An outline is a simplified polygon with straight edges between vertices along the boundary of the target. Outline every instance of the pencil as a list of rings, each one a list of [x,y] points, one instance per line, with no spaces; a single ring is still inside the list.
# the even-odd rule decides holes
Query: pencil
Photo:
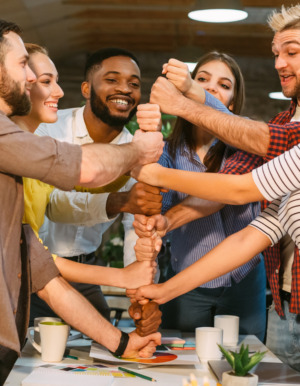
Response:
[[[122,367],[118,367],[119,370],[123,371],[136,376],[153,382],[156,382],[156,380],[152,378],[147,376],[133,371]]]

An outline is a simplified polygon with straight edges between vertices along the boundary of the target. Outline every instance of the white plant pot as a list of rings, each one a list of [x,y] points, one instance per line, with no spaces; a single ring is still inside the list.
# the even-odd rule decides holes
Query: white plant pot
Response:
[[[222,386],[257,386],[258,384],[258,376],[255,374],[248,374],[244,377],[232,375],[232,369],[231,371],[225,372],[222,375]]]

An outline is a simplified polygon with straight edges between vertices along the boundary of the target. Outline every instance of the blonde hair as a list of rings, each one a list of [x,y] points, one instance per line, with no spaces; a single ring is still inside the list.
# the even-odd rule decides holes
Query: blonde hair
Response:
[[[25,43],[25,47],[29,55],[36,53],[41,53],[47,55],[45,56],[49,56],[46,48],[34,43]]]
[[[300,29],[300,4],[298,4],[298,5],[287,8],[283,5],[281,9],[281,11],[274,11],[269,17],[267,21],[270,27],[275,33],[283,31],[289,29]]]

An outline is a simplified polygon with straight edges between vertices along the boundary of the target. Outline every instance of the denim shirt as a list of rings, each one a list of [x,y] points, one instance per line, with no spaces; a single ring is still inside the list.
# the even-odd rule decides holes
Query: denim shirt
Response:
[[[252,203],[245,205],[226,205],[223,209],[216,213],[206,217],[193,221],[178,228],[172,231],[170,235],[171,247],[171,262],[173,270],[178,273],[198,260],[227,237],[232,234],[246,227],[260,212],[260,203]],[[158,162],[165,167],[197,172],[205,172],[206,168],[196,153],[193,154],[194,163],[189,160],[189,150],[185,144],[182,150],[177,148],[175,160],[173,160],[168,151],[168,145],[165,145],[163,154]],[[231,280],[238,282],[242,280],[260,261],[260,255],[257,255],[249,262],[229,273],[202,285],[202,287],[209,288],[226,287],[231,286]],[[171,190],[163,195],[163,213],[186,198],[186,194]],[[227,147],[225,151],[221,168],[227,158],[229,147]]]

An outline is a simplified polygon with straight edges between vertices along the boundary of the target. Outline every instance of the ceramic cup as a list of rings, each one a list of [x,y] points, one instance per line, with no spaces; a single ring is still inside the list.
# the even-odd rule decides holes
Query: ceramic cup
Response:
[[[215,315],[214,320],[214,326],[222,329],[223,331],[223,345],[226,346],[237,346],[239,338],[239,318],[238,316],[230,315]]]
[[[61,319],[57,317],[36,317],[38,318],[34,318],[34,327],[38,327],[38,324],[42,321],[48,321],[61,322]],[[39,331],[34,331],[34,340],[36,343],[40,345],[41,341],[40,340],[40,335]]]
[[[223,341],[222,342],[223,333],[222,329],[214,327],[199,327],[195,329],[196,347],[196,351],[199,358],[201,362],[205,362],[209,360],[221,359],[222,354],[218,346],[218,344],[222,345]]]
[[[38,327],[29,327],[27,335],[28,339],[36,350],[41,353],[42,360],[46,362],[60,362],[63,357],[70,329],[68,325],[61,321],[41,321],[38,325]],[[41,343],[40,345],[35,342],[32,338],[31,331],[39,331],[40,335]]]

